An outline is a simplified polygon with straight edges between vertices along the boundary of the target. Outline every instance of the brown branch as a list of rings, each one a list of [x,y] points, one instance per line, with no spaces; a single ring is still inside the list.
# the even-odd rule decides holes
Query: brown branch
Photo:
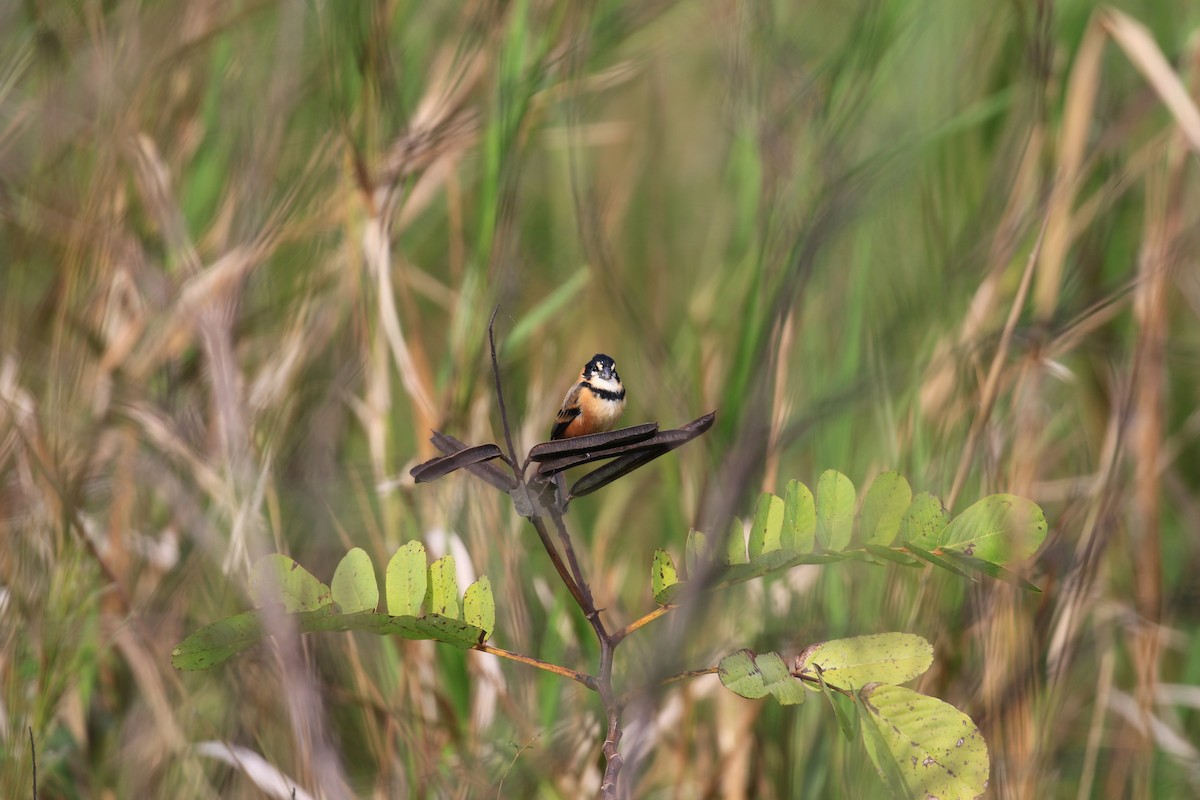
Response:
[[[473,649],[540,669],[575,681],[592,690],[596,690],[596,680],[593,676],[555,664],[503,649],[484,644],[475,646]]]
[[[649,623],[663,616],[678,607],[678,605],[666,605],[659,607],[640,618],[613,633],[612,636],[614,644],[620,641],[630,634]]]

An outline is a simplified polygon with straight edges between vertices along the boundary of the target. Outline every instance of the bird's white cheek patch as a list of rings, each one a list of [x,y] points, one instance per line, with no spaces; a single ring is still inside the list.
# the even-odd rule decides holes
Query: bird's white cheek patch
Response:
[[[620,383],[616,381],[607,379],[597,374],[591,377],[588,381],[593,386],[599,389],[612,392],[619,392],[622,387]]]

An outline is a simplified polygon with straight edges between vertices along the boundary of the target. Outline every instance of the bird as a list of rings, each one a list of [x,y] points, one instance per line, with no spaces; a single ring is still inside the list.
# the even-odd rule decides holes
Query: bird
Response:
[[[551,434],[551,440],[564,439],[611,430],[624,409],[626,398],[626,391],[617,371],[614,359],[599,352],[589,360],[580,372],[578,380],[568,391],[557,414]]]

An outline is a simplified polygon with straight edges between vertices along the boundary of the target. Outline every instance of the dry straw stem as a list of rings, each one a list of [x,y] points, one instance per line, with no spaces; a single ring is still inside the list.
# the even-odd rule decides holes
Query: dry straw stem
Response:
[[[950,492],[946,500],[946,508],[952,510],[965,481],[966,476],[973,461],[980,434],[987,422],[999,393],[999,383],[1013,335],[1031,285],[1034,271],[1047,230],[1048,216],[1044,221],[1038,237],[1027,261],[1024,272],[999,341],[996,351],[981,393],[979,410],[973,419]]]
[[[1193,151],[1200,155],[1200,110],[1145,26],[1116,9],[1103,9],[1094,16],[1081,43],[1067,88],[1063,126],[1058,145],[1059,166],[1049,207],[1049,220],[1035,294],[1034,308],[1039,318],[1048,319],[1056,309],[1066,255],[1077,226],[1072,222],[1075,195],[1080,182],[1086,147],[1094,120],[1094,108],[1098,92],[1105,39],[1110,37],[1122,50],[1133,66],[1141,72],[1173,117],[1182,136]]]

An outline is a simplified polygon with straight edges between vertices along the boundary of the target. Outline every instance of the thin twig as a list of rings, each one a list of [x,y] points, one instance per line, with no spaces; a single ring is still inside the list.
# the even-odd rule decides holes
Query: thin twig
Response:
[[[570,566],[568,570],[540,515],[535,514],[529,518],[562,581],[595,631],[600,645],[600,666],[598,674],[594,677],[542,661],[482,645],[476,649],[513,660],[572,679],[598,692],[604,705],[608,724],[607,736],[602,748],[606,764],[600,795],[607,800],[615,800],[622,759],[618,747],[622,735],[621,718],[622,707],[615,696],[612,685],[613,652],[617,642],[606,630],[580,567],[566,526],[559,509],[551,509],[551,515]],[[504,458],[512,470],[517,482],[516,491],[528,493],[532,490],[517,459],[503,393],[494,336],[494,324],[499,308],[497,304],[489,321],[488,333],[494,381],[508,453]]]
[[[604,638],[608,636],[607,630],[600,619],[589,587],[583,575],[567,529],[561,513],[557,508],[551,507],[550,511],[574,577],[584,601],[583,610],[595,628],[598,636]]]
[[[640,618],[613,633],[612,637],[614,644],[622,640],[627,636],[645,625],[663,616],[674,609],[678,608],[678,605],[667,605],[659,607]]]
[[[523,476],[518,471],[518,465],[507,413],[502,387],[494,338],[494,322],[499,310],[499,303],[494,309],[490,319],[488,331],[492,368],[499,407],[508,453],[507,460],[518,480],[523,480]]]
[[[531,517],[530,520],[538,534],[543,546],[568,590],[579,606],[586,611],[587,604],[580,590],[563,561],[561,556],[552,541],[543,521],[538,517]]]
[[[579,683],[592,690],[596,690],[596,680],[593,676],[548,662],[503,649],[484,644],[476,646],[473,649],[530,666],[568,678]]]
[[[33,800],[37,800],[38,793],[37,788],[36,756],[35,743],[32,728],[30,725],[28,728],[31,752],[32,776],[32,792]]]

